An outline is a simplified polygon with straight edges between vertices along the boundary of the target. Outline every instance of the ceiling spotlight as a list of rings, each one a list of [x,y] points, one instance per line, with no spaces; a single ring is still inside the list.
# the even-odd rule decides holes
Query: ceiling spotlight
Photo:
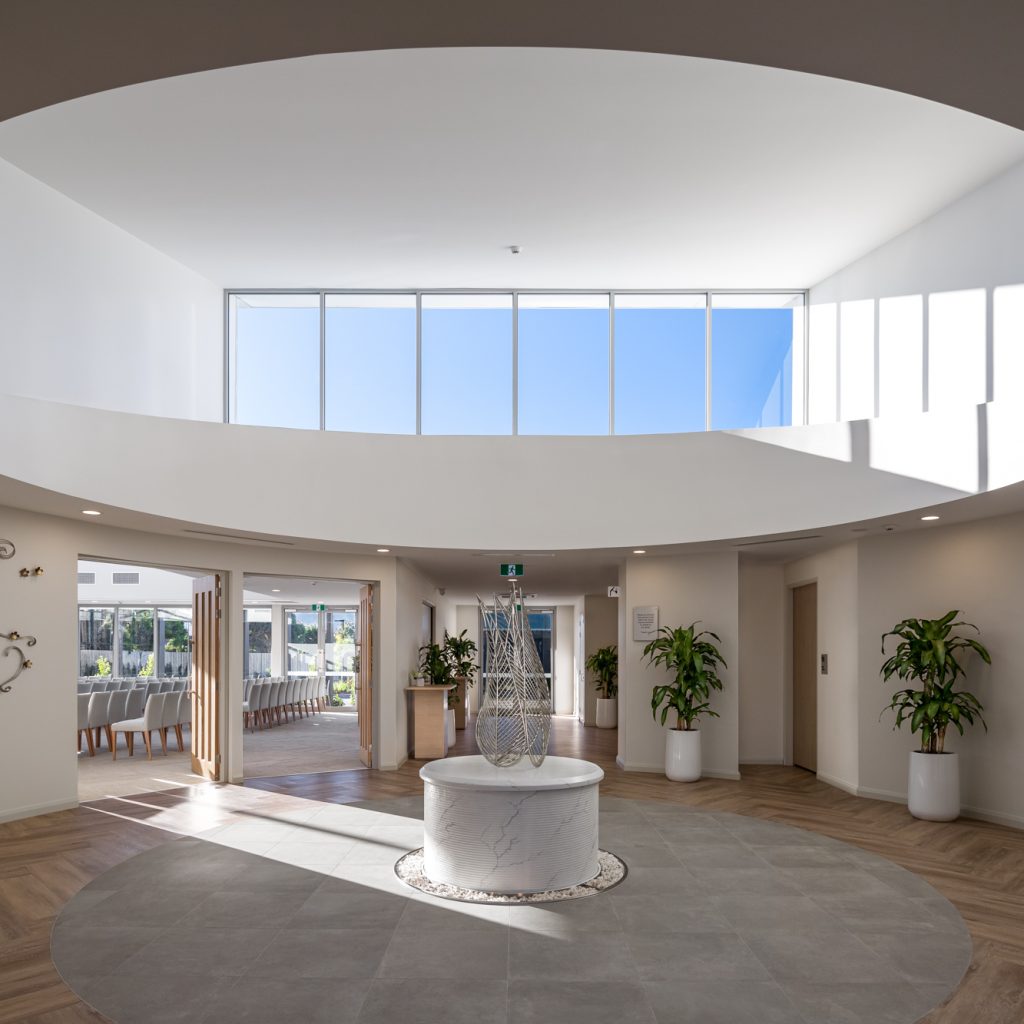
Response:
[[[522,250],[520,245],[509,245],[509,251],[511,255],[519,255]]]
[[[638,555],[642,555],[646,554],[646,550],[644,549],[634,549],[633,554]]]
[[[91,509],[84,509],[86,510],[81,510],[81,514],[89,516],[99,516],[102,514],[100,511]]]
[[[391,549],[384,547],[376,549],[378,553],[389,553]]]
[[[279,588],[273,588],[271,592],[274,593],[279,593],[281,592]]]
[[[939,520],[940,516],[932,514],[933,515],[926,515],[921,517],[921,521],[932,521]]]

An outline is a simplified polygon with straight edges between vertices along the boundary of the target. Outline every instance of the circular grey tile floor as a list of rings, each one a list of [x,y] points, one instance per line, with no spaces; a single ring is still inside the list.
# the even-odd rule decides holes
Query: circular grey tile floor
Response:
[[[538,906],[477,906],[436,899],[403,886],[392,870],[399,855],[422,844],[422,801],[413,797],[343,806],[295,800],[295,810],[247,816],[195,838],[178,839],[134,857],[97,878],[66,904],[53,929],[52,956],[61,975],[82,999],[118,1024],[173,1021],[272,1024],[288,1021],[376,1024],[605,1024],[911,1024],[954,990],[970,961],[971,939],[955,908],[922,879],[885,860],[827,837],[758,819],[662,804],[602,797],[600,842],[627,862],[630,874],[618,888],[588,899]]]

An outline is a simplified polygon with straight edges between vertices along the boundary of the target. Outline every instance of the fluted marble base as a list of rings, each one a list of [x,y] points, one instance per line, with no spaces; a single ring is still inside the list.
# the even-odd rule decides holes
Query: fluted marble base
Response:
[[[430,881],[493,893],[527,893],[566,888],[584,883],[598,875],[598,786],[605,773],[595,764],[577,759],[548,756],[540,767],[533,767],[526,759],[510,768],[496,768],[480,755],[432,761],[419,771],[424,783],[424,871]]]

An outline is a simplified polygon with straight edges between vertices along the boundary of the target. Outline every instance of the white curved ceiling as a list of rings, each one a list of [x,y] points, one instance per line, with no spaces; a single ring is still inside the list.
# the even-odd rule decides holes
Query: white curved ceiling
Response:
[[[959,110],[882,89],[775,69],[676,56],[584,50],[463,48],[337,54],[245,66],[153,82],[78,99],[0,124],[0,156],[222,286],[459,287],[803,287],[815,283],[1024,157],[1024,133]]]

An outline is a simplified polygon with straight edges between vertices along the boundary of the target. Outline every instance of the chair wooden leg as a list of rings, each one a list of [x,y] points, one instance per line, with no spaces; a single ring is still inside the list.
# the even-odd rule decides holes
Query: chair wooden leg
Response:
[[[182,727],[180,723],[174,726],[179,752],[183,752],[184,750]]]
[[[95,748],[91,729],[86,729],[85,731],[88,750],[89,757],[95,756]]]
[[[167,757],[167,727],[164,727],[159,730],[163,756]]]
[[[113,752],[114,750],[114,739],[111,725],[107,724],[104,728],[106,735],[109,749]]]
[[[152,742],[150,733],[144,731],[143,734],[145,744],[147,752],[147,759],[152,761]]]
[[[116,734],[113,734],[113,741],[111,745],[112,760],[116,762],[117,754],[117,738]]]
[[[81,753],[82,747],[82,731],[78,729],[77,738],[77,749],[79,753]]]
[[[134,755],[134,732],[126,732],[126,739],[128,751],[130,757]]]

